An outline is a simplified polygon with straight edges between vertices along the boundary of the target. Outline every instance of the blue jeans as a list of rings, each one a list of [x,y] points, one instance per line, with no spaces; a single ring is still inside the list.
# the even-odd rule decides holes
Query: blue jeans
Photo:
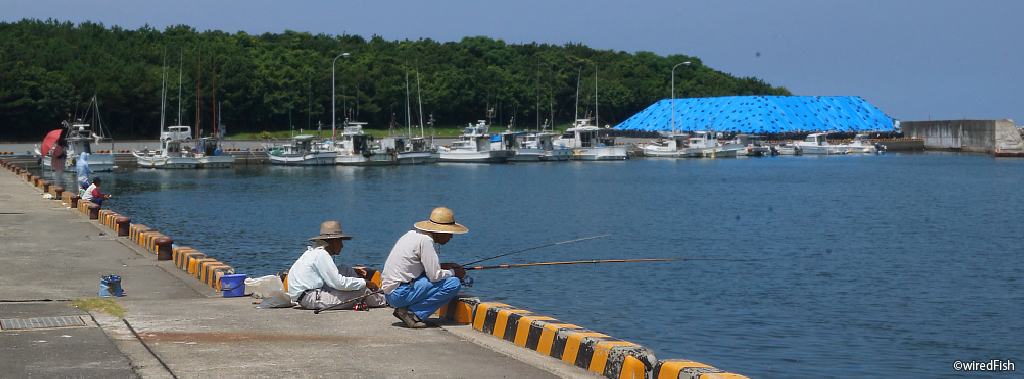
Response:
[[[426,319],[444,305],[457,296],[461,288],[461,281],[456,277],[450,277],[435,283],[430,282],[426,276],[421,275],[409,284],[403,284],[386,296],[388,304],[396,308],[406,307],[421,319]]]
[[[102,207],[103,198],[101,197],[94,197],[94,198],[90,200],[92,202],[98,205],[101,205]]]

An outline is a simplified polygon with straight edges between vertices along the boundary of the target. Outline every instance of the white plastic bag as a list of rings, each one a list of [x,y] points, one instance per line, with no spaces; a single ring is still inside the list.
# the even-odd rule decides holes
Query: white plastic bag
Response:
[[[245,284],[247,289],[252,289],[252,295],[254,298],[263,299],[258,308],[268,308],[289,307],[293,306],[289,296],[286,294],[283,283],[278,275],[267,275],[259,278],[245,278]]]

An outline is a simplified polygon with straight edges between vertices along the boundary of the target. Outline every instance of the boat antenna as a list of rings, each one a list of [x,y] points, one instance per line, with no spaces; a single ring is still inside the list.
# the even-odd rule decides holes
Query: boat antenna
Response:
[[[422,99],[420,85],[420,80],[418,70],[418,63],[416,70],[417,84],[418,101],[419,109],[419,124],[421,131],[421,138],[425,137],[424,136],[423,121]]]
[[[598,67],[595,61],[595,126],[600,127],[599,115],[598,96],[598,90],[597,86],[598,82]]]
[[[576,101],[574,118],[573,123],[575,123],[578,118],[578,114],[579,92],[579,88],[581,73],[582,68],[581,66],[578,70],[578,76],[576,94]]]

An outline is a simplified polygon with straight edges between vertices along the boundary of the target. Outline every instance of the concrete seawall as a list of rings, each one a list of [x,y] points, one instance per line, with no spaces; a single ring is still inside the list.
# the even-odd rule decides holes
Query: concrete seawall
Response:
[[[0,203],[4,210],[0,223],[0,314],[5,321],[60,317],[77,319],[77,324],[19,329],[13,334],[0,331],[0,348],[12,352],[0,365],[0,369],[11,376],[198,377],[268,377],[338,376],[343,377],[482,377],[540,378],[547,377],[664,378],[745,378],[710,366],[684,359],[660,359],[648,348],[504,304],[463,296],[439,310],[438,328],[414,330],[401,327],[387,309],[326,312],[320,315],[293,309],[256,309],[249,297],[223,298],[219,292],[221,276],[235,272],[229,266],[191,248],[174,245],[172,238],[141,224],[132,224],[127,216],[79,200],[0,157]],[[86,313],[65,307],[68,300],[96,297],[99,276],[109,274],[119,275],[128,296],[115,298],[129,312],[122,320],[96,311]],[[59,346],[47,342],[56,338]]]
[[[912,121],[902,122],[901,127],[907,137],[923,139],[926,150],[936,150],[961,151],[987,154],[1014,155],[1024,154],[1024,143],[1013,121],[1006,119],[999,120],[954,120]]]

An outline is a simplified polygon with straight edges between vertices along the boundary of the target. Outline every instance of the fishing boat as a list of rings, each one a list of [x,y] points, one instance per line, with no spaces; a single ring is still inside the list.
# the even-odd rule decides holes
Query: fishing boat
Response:
[[[502,163],[506,162],[514,155],[514,151],[504,150],[492,150],[488,128],[484,120],[479,120],[477,125],[470,125],[465,128],[457,141],[453,142],[451,148],[445,148],[440,150],[439,162],[462,163]]]
[[[221,138],[201,138],[198,143],[197,154],[199,164],[199,168],[231,168],[235,161],[235,157],[225,154],[220,148]]]
[[[491,150],[498,151],[509,151],[511,154],[507,161],[531,162],[536,162],[543,155],[543,151],[523,148],[518,144],[516,139],[517,133],[507,130],[506,131],[497,133],[490,133]]]
[[[737,156],[738,150],[737,146],[731,146],[727,149],[720,145],[715,132],[711,131],[696,131],[693,136],[689,138],[689,146],[680,156],[693,157],[716,158],[729,157],[733,157]]]
[[[602,160],[624,160],[628,158],[626,146],[615,146],[614,137],[607,137],[601,138],[599,135],[600,128],[589,124],[591,119],[587,118],[584,119],[577,119],[573,126],[567,129],[558,139],[554,141],[555,146],[565,149],[572,149],[572,154],[569,160],[583,160],[587,161]]]
[[[137,160],[139,167],[148,168],[175,169],[193,169],[198,167],[199,163],[199,159],[193,152],[189,145],[191,142],[191,128],[188,126],[169,126],[166,131],[162,131],[160,139],[161,146],[156,150],[151,151],[147,149],[133,151],[133,154]],[[92,159],[90,156],[90,168],[92,165]]]
[[[642,150],[645,156],[650,157],[665,157],[676,158],[683,157],[686,151],[689,135],[684,133],[674,133],[665,138],[661,138],[648,144],[643,146]],[[685,156],[689,156],[688,152]]]
[[[811,133],[806,137],[804,141],[797,142],[796,145],[800,147],[803,154],[826,155],[831,155],[846,154],[850,153],[850,148],[845,146],[833,145],[826,141],[827,133]]]
[[[869,139],[869,134],[865,133],[858,133],[852,141],[844,146],[849,148],[851,153],[879,154],[884,153],[886,149],[885,146],[879,143],[872,143]]]
[[[522,162],[533,161],[567,161],[572,154],[572,149],[555,148],[553,138],[559,134],[533,131],[520,133],[521,139],[516,148],[517,152],[509,161],[518,161]]]
[[[310,166],[323,165],[334,165],[337,153],[326,147],[324,143],[320,140],[308,135],[293,137],[290,143],[279,146],[275,145],[265,145],[264,147],[267,155],[272,164],[279,165]]]
[[[102,124],[99,114],[97,101],[94,95],[89,109],[92,114],[92,123],[74,122],[66,121],[62,122],[65,138],[68,145],[66,153],[68,157],[67,167],[75,167],[78,158],[82,152],[89,153],[89,168],[96,172],[106,172],[113,171],[115,163],[114,155],[110,152],[114,151],[112,139],[104,137]],[[41,146],[35,145],[35,154],[42,158],[42,165],[45,170],[52,170],[50,155],[51,151],[40,152]],[[109,141],[111,145],[110,151],[101,154],[95,149],[100,143]]]
[[[394,135],[382,139],[382,148],[387,152],[394,154],[396,163],[400,165],[434,163],[439,160],[439,154],[436,149],[432,147],[431,139],[419,137],[411,138],[404,135]]]
[[[382,142],[382,147],[387,151],[389,148],[395,156],[395,162],[400,165],[434,163],[438,162],[440,155],[438,151],[433,145],[433,137],[429,138],[425,137],[423,128],[422,107],[422,103],[418,98],[420,111],[419,114],[419,122],[420,136],[416,137],[413,129],[409,96],[408,71],[406,77],[407,94],[406,99],[406,123],[407,135],[396,135],[385,138]],[[417,70],[417,89],[419,98],[419,76]],[[428,124],[432,126],[434,121],[432,115]]]
[[[371,166],[392,165],[396,164],[396,158],[394,153],[382,148],[380,141],[375,141],[371,135],[363,131],[364,122],[346,122],[339,140],[335,140],[330,143],[330,149],[337,153],[335,163],[339,165],[356,166]]]

